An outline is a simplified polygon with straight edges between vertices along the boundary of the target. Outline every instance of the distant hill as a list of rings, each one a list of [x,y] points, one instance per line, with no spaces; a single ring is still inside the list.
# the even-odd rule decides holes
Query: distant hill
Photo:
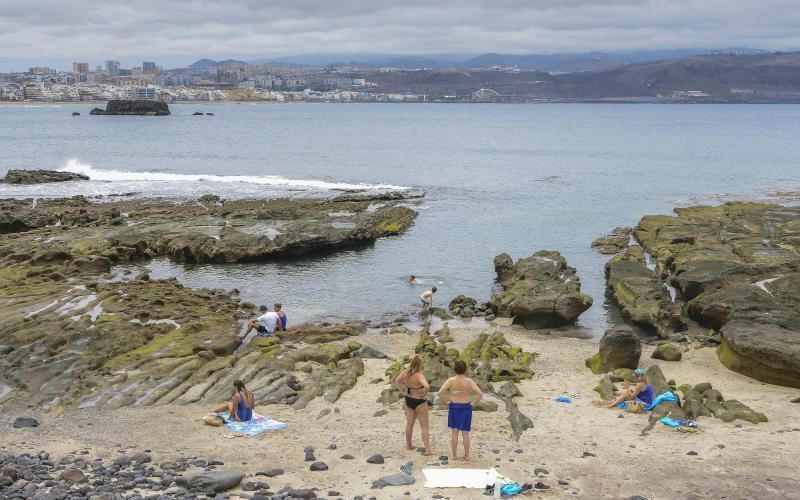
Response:
[[[368,78],[377,85],[375,92],[425,94],[437,99],[449,96],[468,98],[471,93],[483,88],[498,92],[498,100],[515,101],[548,100],[622,100],[699,99],[705,102],[800,102],[800,52],[784,53],[727,53],[698,55],[692,57],[624,65],[610,69],[557,74],[541,71],[503,71],[456,69],[377,73],[370,74]]]
[[[751,91],[760,95],[797,93],[800,98],[800,52],[785,53],[737,54],[707,54],[686,58],[635,64],[601,72],[562,74],[557,79],[558,93],[565,97],[650,97],[670,95],[675,92],[698,91],[712,95],[730,97],[743,91],[745,96]]]
[[[202,70],[206,69],[220,66],[224,66],[232,64],[239,64],[243,65],[248,64],[247,62],[230,59],[222,61],[216,61],[209,59],[201,59],[188,66],[189,69],[196,70]]]

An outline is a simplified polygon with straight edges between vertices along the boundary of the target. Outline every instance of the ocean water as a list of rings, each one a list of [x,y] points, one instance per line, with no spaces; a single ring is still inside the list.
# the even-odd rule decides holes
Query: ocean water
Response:
[[[668,213],[676,206],[770,197],[773,192],[800,188],[800,169],[796,133],[800,126],[800,105],[629,105],[607,104],[487,105],[298,104],[264,105],[235,104],[189,105],[173,105],[171,117],[91,117],[89,105],[41,106],[0,106],[0,174],[11,168],[65,169],[90,175],[92,182],[20,187],[0,185],[0,196],[33,197],[130,193],[146,196],[196,197],[209,192],[226,197],[333,196],[337,189],[422,189],[428,194],[415,205],[420,214],[414,226],[402,236],[383,239],[369,247],[322,257],[261,264],[181,266],[162,260],[151,263],[153,277],[176,276],[189,286],[239,287],[244,299],[257,303],[282,302],[291,321],[377,318],[416,309],[419,294],[434,283],[439,289],[434,302],[442,305],[461,292],[485,301],[495,285],[492,258],[503,251],[517,259],[542,249],[559,250],[578,271],[585,292],[594,297],[595,304],[578,321],[593,336],[601,336],[614,312],[604,298],[603,265],[608,257],[592,252],[590,241],[617,226],[634,225],[643,214]],[[405,281],[413,273],[424,282],[412,288]],[[193,111],[213,112],[216,116],[192,116]]]

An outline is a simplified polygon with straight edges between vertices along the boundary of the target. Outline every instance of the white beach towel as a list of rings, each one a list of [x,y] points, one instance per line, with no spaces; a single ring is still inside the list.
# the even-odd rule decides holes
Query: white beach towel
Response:
[[[425,480],[424,487],[431,488],[468,488],[483,489],[488,485],[495,484],[498,475],[495,469],[431,469],[422,469]]]

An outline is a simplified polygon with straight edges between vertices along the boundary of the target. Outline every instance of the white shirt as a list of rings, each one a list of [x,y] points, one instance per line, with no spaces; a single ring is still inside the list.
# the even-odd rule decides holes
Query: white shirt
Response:
[[[279,317],[276,312],[272,311],[268,311],[263,315],[258,318],[258,321],[265,327],[267,331],[271,333],[275,331],[277,323],[280,321]]]

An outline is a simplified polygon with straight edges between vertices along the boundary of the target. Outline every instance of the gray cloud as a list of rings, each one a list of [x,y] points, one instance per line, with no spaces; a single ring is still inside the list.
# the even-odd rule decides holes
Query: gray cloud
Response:
[[[0,60],[26,62],[83,60],[96,64],[111,57],[130,63],[146,60],[189,62],[198,57],[262,58],[297,54],[335,52],[401,53],[405,54],[502,52],[507,53],[583,52],[595,50],[631,50],[664,48],[745,46],[772,49],[800,48],[800,13],[795,0],[589,0],[463,0],[437,1],[340,0],[335,2],[308,0],[138,0],[134,2],[83,0],[0,0]]]

